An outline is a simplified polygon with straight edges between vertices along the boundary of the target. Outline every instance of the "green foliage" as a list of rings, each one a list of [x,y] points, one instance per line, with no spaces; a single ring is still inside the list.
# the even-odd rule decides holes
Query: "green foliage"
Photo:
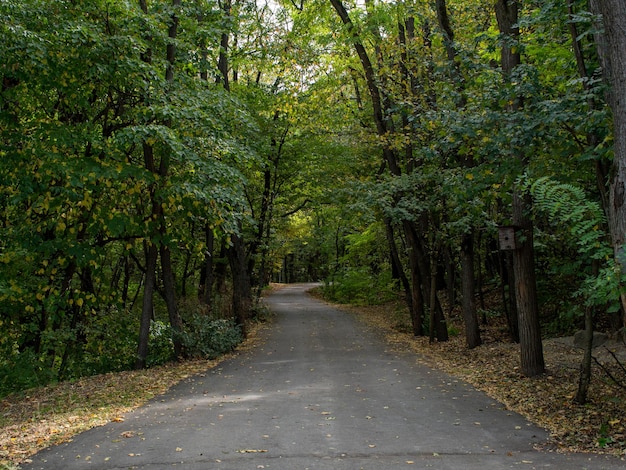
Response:
[[[621,278],[612,263],[590,163],[603,164],[611,157],[611,125],[593,42],[594,20],[586,11],[586,2],[576,0],[572,19],[560,2],[523,3],[520,16],[522,63],[504,84],[498,64],[502,42],[491,5],[479,0],[448,1],[456,58],[452,60],[430,3],[346,2],[357,31],[374,64],[388,132],[379,135],[372,119],[368,87],[352,49],[355,38],[344,29],[327,1],[279,2],[272,9],[244,1],[233,6],[233,16],[227,19],[214,2],[182,2],[173,82],[165,79],[171,1],[150,1],[144,14],[136,2],[9,0],[0,2],[0,252],[0,363],[23,371],[24,385],[130,367],[135,351],[147,243],[169,247],[180,288],[196,282],[207,252],[206,231],[213,233],[216,253],[237,232],[247,244],[252,277],[288,269],[288,280],[327,280],[325,291],[337,301],[375,303],[396,297],[385,222],[389,222],[408,275],[406,221],[417,227],[426,257],[457,252],[462,234],[481,233],[483,243],[509,219],[512,186],[525,167],[538,178],[526,184],[535,201],[536,243],[542,298],[559,330],[575,310],[562,300],[578,290],[588,304],[616,306]],[[191,318],[184,336],[188,350],[208,357],[236,342],[236,331],[204,318]],[[227,52],[232,77],[230,92],[214,81],[222,33],[231,31],[237,35]],[[152,327],[150,364],[169,360],[172,334],[159,322]],[[567,25],[576,24],[591,79],[580,77]],[[394,152],[400,171],[391,175],[388,161],[381,165],[382,148]],[[146,168],[144,146],[151,148],[156,168]],[[228,301],[221,291],[215,305]],[[600,275],[593,275],[593,262],[600,266]],[[524,106],[511,106],[521,95]],[[555,174],[571,185],[548,178]],[[166,318],[158,305],[156,319]]]
[[[541,177],[526,185],[533,198],[535,210],[547,216],[551,223],[564,227],[569,231],[570,239],[576,246],[580,254],[591,259],[604,260],[611,256],[611,251],[607,235],[603,228],[606,224],[606,218],[598,202],[590,200],[583,190],[571,184],[558,182],[546,177]]]
[[[589,199],[588,195],[580,188],[568,183],[562,183],[547,177],[542,177],[532,181],[527,179],[523,185],[533,197],[535,211],[540,215],[546,217],[559,234],[558,243],[573,246],[578,254],[572,261],[568,276],[578,278],[579,288],[574,290],[572,294],[583,298],[586,305],[603,306],[610,312],[618,309],[621,275],[615,265],[607,233],[605,232],[606,218],[598,202]],[[572,324],[568,321],[583,313],[578,307],[571,305],[565,307],[558,319],[566,325]],[[594,260],[600,268],[595,273],[591,266]],[[566,267],[560,267],[561,272],[565,272]],[[559,264],[554,262],[552,270]],[[556,329],[563,330],[563,324]]]
[[[340,303],[359,305],[375,305],[384,303],[397,298],[396,284],[391,278],[390,271],[386,270],[378,274],[373,274],[366,268],[347,268],[334,275],[331,280],[326,281],[322,288],[322,292],[325,298]]]
[[[29,350],[22,352],[3,353],[0,363],[0,398],[9,394],[35,387],[43,386],[54,381],[55,377],[54,371],[35,354]]]
[[[240,329],[233,320],[221,319],[213,319],[208,316],[200,314],[194,314],[186,322],[184,331],[181,334],[182,341],[187,355],[191,357],[214,359],[219,356],[232,351],[243,339],[242,334]]]
[[[158,320],[151,322],[149,336],[149,350],[146,362],[148,367],[152,367],[158,365],[163,364],[173,359],[173,350],[172,331],[170,325]]]

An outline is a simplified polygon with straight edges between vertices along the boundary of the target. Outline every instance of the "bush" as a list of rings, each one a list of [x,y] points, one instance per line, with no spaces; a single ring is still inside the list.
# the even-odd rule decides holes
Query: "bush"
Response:
[[[148,354],[146,358],[146,366],[151,367],[163,364],[173,359],[174,357],[172,334],[171,326],[161,321],[152,321],[150,325]]]
[[[243,340],[243,336],[240,327],[236,325],[234,321],[229,319],[213,319],[205,315],[195,314],[185,323],[184,331],[180,334],[186,354],[190,357],[196,357],[210,359],[216,358],[223,354],[230,352]]]
[[[335,276],[332,282],[327,282],[322,289],[322,293],[325,298],[329,300],[341,303],[359,305],[375,305],[384,303],[388,301],[393,300],[397,297],[391,275],[387,270],[375,275],[370,272],[367,268],[354,268],[346,270]]]
[[[13,354],[0,363],[0,397],[3,397],[11,393],[45,385],[55,380],[55,376],[54,372],[50,367],[45,365],[36,354],[29,350],[22,352]]]

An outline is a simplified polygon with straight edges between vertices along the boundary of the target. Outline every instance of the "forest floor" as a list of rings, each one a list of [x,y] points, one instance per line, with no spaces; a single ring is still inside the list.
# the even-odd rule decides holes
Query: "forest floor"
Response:
[[[519,346],[506,341],[503,327],[495,323],[481,328],[483,345],[472,350],[466,348],[462,334],[454,336],[446,343],[429,343],[428,338],[416,338],[409,333],[407,314],[399,303],[373,307],[339,307],[349,311],[383,334],[391,347],[401,351],[413,350],[420,360],[463,379],[550,432],[551,437],[546,446],[547,450],[563,452],[591,452],[626,456],[626,389],[617,385],[604,370],[595,364],[588,404],[581,406],[572,402],[577,389],[579,365],[582,357],[581,350],[574,348],[568,338],[549,339],[544,342],[544,355],[548,372],[539,378],[525,379],[519,372]],[[123,414],[145,403],[181,380],[214,367],[220,361],[189,361],[144,370],[101,375],[30,390],[0,400],[0,469],[15,469],[32,455],[43,448],[69,440],[74,435],[90,428],[123,419]],[[626,346],[622,343],[612,343],[595,351],[598,361],[622,384],[626,383],[626,370],[622,369],[609,350],[616,354],[626,354]],[[248,340],[237,350],[252,348],[258,344],[263,324],[253,324]]]
[[[30,456],[47,447],[70,440],[74,435],[94,427],[124,420],[123,415],[165,392],[172,386],[189,377],[204,373],[229,357],[229,355],[216,360],[191,360],[179,363],[172,363],[144,370],[104,374],[32,389],[0,399],[0,470],[14,470],[19,468],[19,464],[27,462]],[[259,332],[265,325],[261,323],[254,323],[249,326],[248,337],[237,349],[236,354],[255,347],[259,341]]]
[[[395,351],[413,350],[428,365],[445,371],[471,384],[505,405],[507,409],[517,412],[550,432],[550,440],[545,444],[546,450],[561,452],[580,452],[619,455],[626,459],[626,345],[623,340],[613,340],[594,350],[593,374],[586,405],[578,405],[574,401],[578,386],[580,366],[584,351],[574,346],[572,337],[553,338],[542,341],[547,372],[538,378],[527,378],[521,375],[519,367],[520,357],[519,345],[508,341],[506,326],[494,321],[490,324],[481,326],[482,345],[471,350],[466,347],[462,324],[459,319],[449,319],[449,330],[461,332],[450,337],[448,342],[431,342],[425,337],[416,337],[411,334],[408,314],[402,303],[369,307],[337,306],[355,314],[369,325],[383,333],[387,341]]]

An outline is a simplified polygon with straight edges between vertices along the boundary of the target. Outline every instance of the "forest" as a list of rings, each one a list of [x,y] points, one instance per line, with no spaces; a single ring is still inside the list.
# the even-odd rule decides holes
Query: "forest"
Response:
[[[248,325],[267,316],[259,298],[269,282],[321,282],[323,294],[331,301],[374,304],[402,298],[413,334],[444,343],[459,321],[468,349],[481,346],[481,324],[495,318],[506,325],[508,340],[521,344],[520,370],[527,378],[545,373],[541,338],[584,332],[586,348],[577,401],[584,403],[591,370],[591,346],[595,329],[617,339],[623,336],[626,305],[624,268],[626,151],[625,74],[626,37],[619,25],[626,21],[626,6],[618,0],[404,0],[1,0],[0,5],[0,216],[0,396],[48,383],[108,372],[150,367],[176,359],[218,356],[233,349],[246,335]]]

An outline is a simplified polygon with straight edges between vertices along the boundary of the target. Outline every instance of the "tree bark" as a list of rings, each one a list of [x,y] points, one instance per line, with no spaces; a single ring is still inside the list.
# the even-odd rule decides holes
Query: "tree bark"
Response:
[[[626,237],[626,98],[626,31],[626,3],[622,0],[591,0],[591,7],[594,12],[601,15],[604,32],[599,37],[598,49],[605,79],[609,85],[607,100],[612,111],[614,127],[614,155],[609,188],[609,224],[615,260],[621,268],[622,273],[626,273],[626,253],[625,249]],[[623,312],[625,316],[622,321],[626,325],[626,294],[622,293],[620,297]]]
[[[545,368],[537,299],[533,238],[533,224],[528,212],[531,206],[530,195],[521,195],[518,188],[514,188],[513,201],[513,224],[518,227],[517,240],[517,247],[513,252],[516,301],[518,316],[521,358],[521,373],[529,378],[545,373]]]
[[[247,266],[245,248],[242,239],[237,235],[232,235],[232,243],[227,252],[231,270],[233,286],[233,295],[232,299],[233,315],[237,324],[240,326],[242,333],[245,337],[247,332],[246,327],[246,323],[252,304],[252,294],[250,278]]]
[[[539,375],[545,372],[539,317],[535,272],[533,237],[533,224],[530,215],[532,204],[530,197],[521,194],[519,187],[513,187],[513,223],[517,228],[517,247],[513,254],[516,301],[518,315],[521,357],[521,370],[524,375],[531,377]],[[514,43],[519,41],[518,13],[519,5],[518,0],[498,0],[495,6],[497,23],[501,33],[506,37],[502,42],[501,55],[502,70],[505,82],[510,81],[512,72],[521,62],[519,47],[514,48]],[[517,161],[518,166],[522,168],[528,165],[527,159],[518,148],[514,157]],[[509,107],[512,112],[519,110],[523,104],[520,96],[515,103]]]
[[[408,305],[412,307],[411,314],[414,334],[423,335],[423,306],[425,293],[430,296],[430,270],[429,265],[422,242],[417,235],[417,231],[414,223],[408,220],[403,220],[403,228],[406,236],[411,276],[412,302]],[[374,120],[377,132],[384,142],[390,129],[390,123],[385,119],[383,95],[380,90],[376,71],[362,42],[358,31],[351,19],[341,0],[329,0],[352,37],[352,42],[363,68],[370,95]],[[390,172],[394,176],[401,176],[401,169],[396,152],[388,144],[383,144],[383,159]],[[435,318],[438,341],[447,341],[447,327],[444,314],[437,297],[436,298]]]
[[[146,252],[146,272],[145,277],[141,318],[140,322],[139,339],[136,359],[134,365],[135,369],[142,369],[146,367],[147,356],[149,345],[149,335],[150,325],[153,315],[153,302],[156,279],[156,270],[158,254],[158,247],[153,243],[149,243]]]
[[[182,321],[178,309],[176,296],[175,277],[172,265],[170,248],[162,243],[159,248],[161,262],[166,304],[168,312],[170,324],[172,329],[172,338],[174,349],[174,354],[177,359],[183,357],[183,348],[181,334],[183,327]]]
[[[243,336],[247,335],[246,323],[252,304],[252,287],[249,270],[250,266],[249,261],[243,240],[239,234],[232,234],[231,239],[232,244],[226,252],[231,270],[232,280],[232,299],[233,317],[241,329]],[[220,74],[216,79],[216,83],[221,83],[226,91],[230,91],[228,76],[228,47],[230,32],[229,30],[222,31],[220,52],[218,62],[218,66]],[[226,17],[230,19],[231,11],[231,0],[225,0],[221,7]]]
[[[176,358],[182,357],[182,341],[181,337],[182,327],[182,322],[178,310],[174,274],[172,264],[170,248],[165,244],[164,239],[167,233],[167,227],[164,214],[159,203],[159,211],[154,215],[158,215],[160,235],[159,250],[160,254],[163,277],[165,297],[170,323],[172,330],[172,339],[174,347],[174,353]],[[168,32],[168,36],[170,40],[167,46],[166,55],[167,62],[166,69],[166,81],[171,84],[174,79],[174,72],[176,57],[176,51],[175,40],[177,37],[179,21],[177,12],[181,5],[181,0],[172,0],[173,11]],[[168,148],[166,149],[161,157],[159,169],[159,175],[162,181],[166,181],[169,175],[170,157]],[[169,121],[165,123],[169,128],[173,124]]]
[[[462,241],[461,248],[462,284],[462,308],[465,326],[466,345],[469,349],[473,349],[481,344],[481,340],[474,296],[475,295],[474,270],[474,238],[472,234],[465,234]]]

